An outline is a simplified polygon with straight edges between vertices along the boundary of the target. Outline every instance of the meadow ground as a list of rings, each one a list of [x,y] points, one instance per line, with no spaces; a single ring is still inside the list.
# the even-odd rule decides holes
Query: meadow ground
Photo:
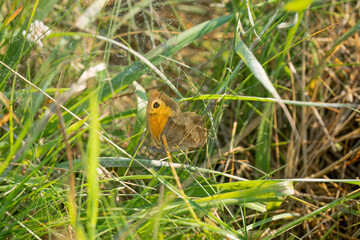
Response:
[[[207,0],[199,1],[65,1],[46,0],[34,1],[1,1],[0,61],[0,239],[313,239],[360,239],[359,177],[360,173],[360,36],[360,4],[357,0],[339,1],[250,1],[240,0],[218,1]],[[162,91],[176,101],[182,111],[192,111],[201,116],[207,129],[207,139],[204,147],[166,154],[155,150],[147,130],[146,107],[149,94],[154,90]]]

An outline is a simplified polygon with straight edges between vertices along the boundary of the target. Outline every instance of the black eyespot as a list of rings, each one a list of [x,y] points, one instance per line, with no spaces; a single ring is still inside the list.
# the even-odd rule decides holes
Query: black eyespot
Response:
[[[161,105],[157,102],[155,102],[153,105],[154,108],[157,108]]]

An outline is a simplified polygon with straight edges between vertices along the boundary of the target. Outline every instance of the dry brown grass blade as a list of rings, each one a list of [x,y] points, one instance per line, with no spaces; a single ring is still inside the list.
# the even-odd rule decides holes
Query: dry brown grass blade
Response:
[[[10,101],[1,91],[0,93],[0,100],[6,107],[8,111],[11,111],[10,108],[11,110],[10,105]],[[21,122],[18,118],[15,113],[12,112],[12,114],[11,112],[12,116],[18,124],[22,127],[23,127],[22,123]]]

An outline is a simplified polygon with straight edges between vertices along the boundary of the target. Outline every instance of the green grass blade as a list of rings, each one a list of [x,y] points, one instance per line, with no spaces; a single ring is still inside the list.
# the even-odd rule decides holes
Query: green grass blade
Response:
[[[259,62],[253,54],[237,34],[235,38],[236,43],[235,48],[236,53],[240,56],[254,76],[268,91],[276,100],[280,105],[284,112],[290,124],[294,134],[299,138],[299,135],[294,122],[291,115],[289,111],[284,104],[280,96],[275,89],[265,71]]]
[[[144,132],[146,125],[146,114],[147,96],[144,88],[139,84],[135,81],[134,81],[133,85],[134,85],[137,98],[137,109],[136,120],[132,134],[133,136],[130,141],[127,151],[128,153],[133,154],[138,144],[141,139],[141,133]]]
[[[232,19],[232,15],[226,15],[203,23],[196,26],[170,39],[155,49],[152,50],[143,56],[156,66],[166,59],[163,56],[170,56],[199,38],[210,32],[216,28],[228,22]],[[120,73],[114,77],[111,81],[115,94],[125,88],[134,81],[138,79],[144,73],[149,70],[149,67],[145,65],[140,61],[136,61],[131,65],[127,67]],[[110,85],[104,85],[100,95],[100,99],[103,100],[110,98],[112,93]]]
[[[98,210],[99,200],[99,186],[97,173],[98,165],[98,159],[100,151],[100,142],[98,134],[99,129],[98,120],[99,117],[97,97],[90,97],[90,115],[91,119],[90,126],[90,134],[88,146],[89,151],[88,156],[87,166],[88,178],[88,194],[87,213],[88,223],[87,221],[88,233],[88,239],[95,239],[96,234],[97,230]]]

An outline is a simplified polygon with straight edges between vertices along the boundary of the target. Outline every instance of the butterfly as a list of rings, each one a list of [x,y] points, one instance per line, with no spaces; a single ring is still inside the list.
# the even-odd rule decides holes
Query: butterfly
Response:
[[[193,112],[182,112],[176,102],[164,93],[155,90],[150,94],[146,110],[147,127],[150,133],[151,138],[157,148],[162,151],[167,150],[165,146],[165,141],[167,142],[168,150],[173,151],[185,150],[202,147],[206,141],[207,133],[206,129],[204,126],[204,122],[200,116]]]

